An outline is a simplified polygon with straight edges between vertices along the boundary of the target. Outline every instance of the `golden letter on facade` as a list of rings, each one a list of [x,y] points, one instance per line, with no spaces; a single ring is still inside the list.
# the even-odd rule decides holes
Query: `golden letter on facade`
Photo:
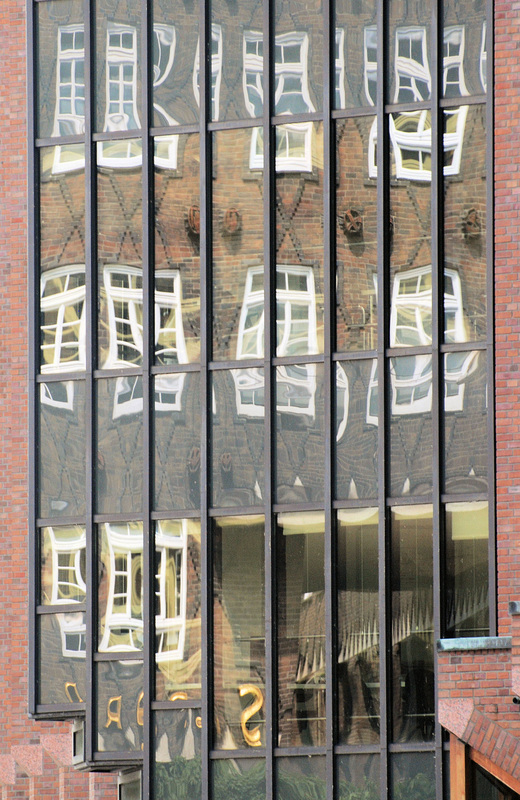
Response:
[[[144,725],[144,711],[143,707],[144,691],[141,691],[138,697],[137,704],[137,711],[136,715],[137,719],[137,723],[140,727]]]
[[[71,703],[84,702],[79,694],[76,683],[68,681],[65,684],[65,693],[68,699]]]
[[[119,729],[122,729],[121,717],[122,695],[116,696],[110,698],[107,705],[107,721],[104,728],[109,728],[111,724],[115,723]]]
[[[241,715],[241,726],[244,738],[247,744],[253,747],[262,745],[261,740],[261,734],[259,725],[251,729],[247,729],[247,722],[258,712],[262,709],[264,700],[263,694],[260,688],[253,684],[246,684],[239,687],[239,692],[240,698],[250,694],[254,697],[253,702],[244,709]]]
[[[184,691],[179,691],[172,693],[169,697],[169,701],[173,702],[177,700],[187,700],[188,696],[186,692]]]

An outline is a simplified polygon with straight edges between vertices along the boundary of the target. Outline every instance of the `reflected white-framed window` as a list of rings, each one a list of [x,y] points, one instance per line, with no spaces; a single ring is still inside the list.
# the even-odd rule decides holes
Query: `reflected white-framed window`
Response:
[[[370,105],[375,105],[377,98],[377,27],[375,25],[365,27],[364,32],[364,80],[365,94]]]
[[[345,108],[346,104],[345,83],[345,31],[341,28],[336,28],[335,33],[335,101],[335,108]]]
[[[464,26],[450,26],[444,29],[443,42],[443,91],[445,97],[453,97],[464,96],[468,94],[465,82],[463,67],[465,43],[465,30]]]
[[[212,23],[211,28],[211,119],[215,122],[219,117],[220,92],[222,73],[223,45],[222,27],[216,23]],[[200,38],[197,43],[193,75],[193,90],[197,105],[200,106]]]
[[[40,404],[62,409],[73,411],[74,407],[74,381],[61,381],[57,382],[40,383]]]
[[[60,630],[62,649],[62,656],[69,657],[84,658],[86,654],[86,625],[84,612],[65,613],[58,615],[58,619]]]
[[[140,362],[143,350],[143,330],[142,313],[143,309],[142,288],[142,269],[138,267],[109,265],[103,269],[103,281],[107,306],[109,333],[109,350],[105,366],[108,368],[122,366],[129,366]]]
[[[108,577],[106,608],[105,616],[102,622],[103,634],[99,644],[99,650],[103,652],[115,652],[141,650],[143,641],[142,598],[142,585],[143,581],[142,568],[143,533],[141,523],[105,523],[107,551],[104,556],[107,561],[105,565]]]
[[[247,368],[249,369],[231,370],[235,386],[235,395],[237,414],[240,416],[264,418],[265,390],[264,372],[262,368]]]
[[[397,29],[395,47],[395,74],[396,84],[394,101],[399,103],[414,102],[420,102],[429,99],[431,91],[431,76],[428,61],[427,52],[426,29],[422,27],[409,26]]]
[[[52,565],[52,589],[49,601],[51,605],[69,604],[73,602],[79,602],[86,597],[86,583],[85,576],[86,564],[85,559],[86,537],[85,529],[78,526],[65,527],[61,526],[55,527],[49,526],[44,530],[49,537]]]
[[[40,276],[40,292],[42,373],[49,372],[64,372],[84,370],[86,361],[85,340],[85,264],[73,264],[45,271]]]
[[[485,93],[487,90],[487,26],[485,21],[482,27],[482,33],[480,51],[480,79],[482,87]]]
[[[174,61],[176,44],[176,32],[174,26],[160,23],[153,23],[153,89],[155,90],[167,80],[172,71]],[[170,169],[177,169],[178,136],[155,137],[154,144],[154,166]],[[153,107],[164,126],[172,126],[177,124],[176,120],[154,98]]]
[[[188,359],[182,319],[182,302],[180,270],[158,270],[155,274],[155,292],[154,297],[155,305],[154,309],[155,317],[155,354],[157,362],[161,364],[178,364],[187,363]]]
[[[284,34],[280,34],[275,37],[275,111],[276,115],[285,114],[297,114],[311,112],[315,110],[310,97],[308,82],[308,57],[309,41],[308,34],[304,32],[292,31]]]
[[[187,562],[187,520],[161,520],[156,523],[155,545],[156,557],[155,585],[156,607],[155,623],[156,643],[156,663],[183,659],[186,628]]]
[[[84,29],[83,25],[74,24],[58,27],[58,56],[57,61],[55,118],[53,136],[79,135],[84,133],[85,117]],[[52,172],[57,173],[84,168],[84,144],[70,144],[55,146]]]
[[[317,386],[316,371],[316,364],[300,364],[296,365],[285,365],[277,367],[276,384],[276,409],[279,414],[304,415],[314,420],[316,411],[315,400]]]
[[[347,425],[349,409],[349,384],[347,375],[341,364],[337,363],[336,368],[336,386],[335,393],[336,415],[336,441],[340,441],[345,433]]]
[[[263,33],[256,31],[245,31],[243,38],[243,89],[246,108],[251,117],[258,117],[262,115],[263,107]]]

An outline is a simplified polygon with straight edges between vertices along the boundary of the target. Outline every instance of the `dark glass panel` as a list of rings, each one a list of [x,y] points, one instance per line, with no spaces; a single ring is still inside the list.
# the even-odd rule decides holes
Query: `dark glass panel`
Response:
[[[229,800],[233,798],[247,798],[247,800],[264,800],[266,793],[266,771],[265,760],[249,758],[217,760],[212,763],[213,771],[213,790],[212,797],[216,800]]]
[[[201,722],[200,709],[192,708],[178,708],[173,710],[157,711],[153,713],[155,755],[153,769],[153,800],[185,800],[189,798],[195,799],[201,797],[202,788],[201,777]]]
[[[444,447],[444,491],[450,494],[488,492],[488,450],[487,427],[488,397],[486,353],[481,351],[445,353],[444,357],[444,414],[443,425]]]
[[[309,122],[276,126],[276,312],[277,356],[285,356],[313,354],[323,352],[323,128],[322,123]]]
[[[218,360],[263,357],[263,236],[264,232],[261,175],[250,172],[256,167],[253,150],[256,130],[247,129],[214,133],[213,200],[213,239],[212,243],[213,285],[213,357]]]
[[[324,516],[322,512],[280,513],[277,520],[278,649],[278,741],[280,747],[298,746],[325,745],[325,607],[324,584]]]
[[[47,382],[39,385],[39,438],[38,457],[39,517],[53,517],[77,515],[85,513],[85,488],[86,484],[85,463],[85,385],[83,381]]]
[[[376,104],[377,95],[377,29],[376,25],[377,3],[373,0],[338,0],[335,4],[335,31],[334,98],[333,107],[338,109],[364,107]]]
[[[212,433],[212,504],[216,507],[241,507],[263,504],[265,477],[264,450],[264,370],[257,368],[239,370],[219,371],[213,372],[213,395],[214,399]]]
[[[395,800],[411,800],[417,798],[432,799],[436,797],[435,770],[435,761],[433,752],[423,752],[413,753],[409,752],[390,755],[391,771],[391,797]]]
[[[388,4],[388,52],[389,60],[387,96],[388,103],[411,103],[428,101],[431,96],[430,48],[431,44],[431,9],[428,3],[405,4],[397,0],[392,0]]]
[[[431,354],[396,357],[390,360],[390,433],[391,495],[396,497],[407,495],[422,495],[430,493],[432,489],[432,362]],[[377,384],[377,379],[371,378],[371,384]]]
[[[85,558],[86,536],[85,527],[78,525],[71,526],[50,526],[42,529],[40,533],[40,558],[41,568],[40,603],[46,605],[81,603],[85,602],[86,596],[86,562]]]
[[[155,529],[155,580],[156,690],[156,699],[178,701],[200,697],[201,676],[200,672],[201,650],[200,521],[186,519],[157,521]]]
[[[38,55],[37,72],[38,76],[37,93],[37,128],[39,137],[66,136],[84,133],[85,96],[84,53],[85,53],[83,7],[81,0],[51,0],[36,6]]]
[[[338,120],[336,127],[336,146],[337,168],[336,197],[336,319],[337,340],[336,348],[339,352],[366,350],[375,350],[377,346],[377,206],[376,183],[368,180],[371,169],[374,174],[375,161],[371,168],[368,159],[372,157],[370,146],[375,135],[375,120],[371,117],[363,117],[355,119]]]
[[[276,472],[277,502],[281,503],[314,501],[321,503],[323,495],[323,465],[324,451],[323,412],[324,405],[323,364],[302,364],[280,366],[276,368]]]
[[[444,208],[445,300],[444,304],[445,326],[445,342],[482,341],[486,340],[487,320],[486,243],[487,227],[486,204],[486,112],[484,106],[464,106],[444,111],[445,194]]]
[[[353,754],[338,756],[336,760],[336,765],[338,785],[338,800],[380,800],[380,758],[379,753],[368,753],[366,754]]]
[[[95,663],[95,669],[97,696],[97,752],[121,752],[134,751],[141,752],[143,740],[143,723],[144,719],[143,696],[143,664],[139,661],[111,661]]]
[[[197,123],[199,118],[198,107],[198,28],[199,20],[197,3],[173,3],[169,0],[153,0],[153,32],[152,36],[153,80],[153,126],[173,126],[178,124]]]
[[[376,508],[362,509],[343,509],[338,511],[337,544],[338,636],[338,663],[337,667],[339,739],[340,744],[375,744],[379,741],[380,723],[379,636],[378,551],[378,513]]]
[[[327,794],[326,789],[325,756],[285,757],[276,759],[276,776],[277,800],[325,800]]]
[[[140,511],[142,504],[142,480],[143,476],[142,433],[143,423],[142,417],[143,403],[142,380],[138,375],[97,381],[97,439],[96,508],[98,513],[128,513]]]
[[[142,223],[141,182],[142,178],[141,161],[141,140],[120,140],[98,144],[98,266],[99,318],[98,331],[99,367],[108,369],[125,366],[135,366],[142,363],[143,342]]]
[[[445,0],[442,7],[443,15],[443,78],[442,91],[444,96],[449,98],[470,95],[480,95],[486,92],[487,50],[486,33],[486,5],[478,0],[474,0],[461,4],[455,0]]]
[[[86,701],[86,683],[85,660],[86,635],[85,612],[80,611],[73,613],[39,615],[37,619],[38,653],[38,671],[37,702],[41,704],[55,704],[80,703]]]
[[[213,536],[214,582],[213,623],[213,657],[215,748],[229,750],[265,746],[264,720],[265,661],[264,582],[264,518],[259,516],[218,518],[214,523]]]
[[[155,306],[155,362],[164,365],[197,362],[200,356],[200,222],[199,171],[200,158],[198,133],[181,136],[163,136],[155,139]]]
[[[486,636],[489,632],[489,574],[488,569],[489,555],[488,502],[468,502],[446,504],[446,585],[447,591],[446,614],[446,632],[448,636]]]
[[[302,114],[321,110],[323,93],[323,24],[321,5],[302,3],[297,0],[275,0],[274,81],[275,114]]]
[[[262,0],[245,0],[240,5],[240,23],[237,19],[237,8],[224,0],[212,0],[211,7],[211,113],[211,120],[230,120],[262,116],[263,96],[263,5]]]
[[[168,510],[194,508],[200,508],[200,374],[195,372],[157,375],[154,380],[154,505],[157,510]]]
[[[98,606],[99,624],[98,652],[129,652],[142,650],[143,644],[143,524],[138,522],[129,523],[107,523],[99,526]]]
[[[357,360],[349,362],[341,362],[336,365],[336,386],[335,397],[336,419],[336,466],[335,473],[336,483],[335,492],[338,499],[377,498],[378,478],[378,401],[376,360]]]
[[[141,107],[141,99],[142,89],[140,48],[141,44],[141,0],[99,0],[96,4],[95,23],[95,51],[96,55],[94,89],[95,131],[126,131],[140,128],[143,123]]]
[[[391,558],[392,626],[391,632],[393,687],[392,707],[393,711],[393,741],[401,742],[430,741],[434,734],[433,589],[432,507],[428,505],[418,506],[405,506],[392,509],[392,554]]]

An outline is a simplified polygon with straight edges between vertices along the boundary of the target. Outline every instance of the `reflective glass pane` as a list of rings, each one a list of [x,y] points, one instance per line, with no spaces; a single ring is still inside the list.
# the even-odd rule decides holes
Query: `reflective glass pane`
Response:
[[[266,771],[265,760],[249,758],[236,759],[214,760],[213,765],[213,800],[229,800],[229,798],[247,798],[247,800],[264,800],[266,793]]]
[[[40,589],[40,604],[49,605],[80,603],[85,602],[86,596],[86,534],[84,526],[75,525],[71,526],[50,526],[42,529],[40,533],[40,562],[41,566]]]
[[[392,509],[392,552],[391,561],[392,613],[392,664],[394,693],[393,702],[393,740],[399,742],[430,741],[434,735],[433,576],[432,519],[433,514],[431,505],[418,506],[405,506]]]
[[[443,95],[449,98],[470,95],[480,95],[486,92],[487,53],[486,28],[486,6],[478,0],[472,0],[463,8],[454,0],[446,0],[443,4],[443,82],[442,87]]]
[[[99,551],[98,598],[99,627],[98,652],[127,652],[143,650],[143,523],[131,523],[109,523],[99,526]]]
[[[428,494],[432,489],[432,362],[430,354],[394,358],[390,359],[390,393],[391,413],[390,434],[391,496],[418,495]]]
[[[323,230],[322,226],[323,204],[323,124],[311,122],[276,126],[276,242],[277,251],[276,284],[276,355],[283,356],[314,354],[323,351]]]
[[[125,366],[134,366],[142,363],[143,342],[142,255],[141,152],[141,140],[121,140],[98,144],[98,265],[99,318],[98,329],[99,367],[109,369]]]
[[[200,508],[200,375],[196,372],[157,375],[154,380],[154,503],[156,510],[166,510]]]
[[[402,753],[390,755],[391,773],[391,789],[393,798],[407,800],[413,798],[434,798],[436,794],[434,753]]]
[[[85,463],[85,381],[46,382],[39,385],[39,422],[38,429],[39,437],[38,458],[39,516],[44,518],[85,514],[85,488],[86,484]]]
[[[376,361],[375,360],[359,360],[337,363],[336,372],[335,406],[336,410],[336,464],[335,475],[336,481],[335,492],[338,499],[377,498],[378,478],[378,395]]]
[[[431,96],[430,46],[431,10],[428,3],[403,6],[399,0],[392,0],[388,4],[389,9],[388,42],[389,69],[388,74],[388,100],[394,103],[411,103],[428,101]]]
[[[372,173],[375,165],[375,120],[371,117],[363,117],[356,119],[338,120],[336,127],[337,180],[336,185],[336,317],[337,340],[336,347],[339,352],[358,350],[375,350],[377,346],[377,207],[376,184],[368,180],[371,170],[369,163],[372,157]]]
[[[316,746],[325,745],[325,607],[324,584],[324,516],[322,512],[280,513],[277,520],[278,649],[278,739],[280,747],[312,745]]]
[[[97,752],[141,751],[143,739],[143,723],[144,719],[143,700],[143,663],[138,661],[111,661],[95,663],[95,670],[97,697]]]
[[[255,166],[253,150],[256,129],[235,130],[214,133],[214,176],[212,196],[213,200],[213,355],[216,360],[225,360],[263,357],[263,318],[263,211],[261,173],[250,173]]]
[[[142,505],[142,475],[143,471],[142,438],[142,411],[143,407],[142,380],[138,375],[97,381],[97,460],[96,483],[96,506],[98,513],[119,513],[140,511]]]
[[[338,0],[335,4],[335,36],[334,109],[364,107],[376,104],[377,80],[377,36],[376,17],[377,5],[375,0]]]
[[[327,794],[326,789],[325,756],[306,756],[305,757],[277,758],[275,762],[276,772],[277,800],[286,800],[290,798],[297,800],[325,800]]]
[[[79,611],[74,613],[40,615],[37,619],[38,653],[38,695],[37,702],[41,704],[76,704],[86,701],[86,682],[85,659],[86,635],[85,612]]]
[[[186,798],[199,798],[202,792],[201,777],[201,724],[200,709],[188,708],[179,708],[174,710],[158,711],[153,712],[155,739],[154,737],[155,753],[153,777],[154,795],[155,800],[186,800]]]
[[[450,503],[446,505],[446,583],[447,593],[446,616],[446,631],[448,636],[487,636],[489,632],[489,559],[488,502],[467,502],[465,503]]]
[[[275,114],[303,114],[321,110],[323,91],[323,22],[321,5],[303,4],[297,0],[276,0],[275,5],[274,78]]]
[[[37,128],[39,137],[64,136],[76,135],[84,133],[85,96],[84,53],[85,53],[83,7],[81,0],[51,0],[36,6],[38,57],[37,72],[38,76],[37,93]]]
[[[155,530],[155,576],[156,700],[179,701],[200,697],[201,628],[200,581],[200,521],[196,520],[157,520]]]
[[[95,106],[95,130],[105,132],[133,130],[141,127],[141,95],[142,91],[140,58],[141,16],[141,4],[138,0],[99,0],[96,4],[95,25],[96,36],[95,49],[96,54],[94,90]]]
[[[263,504],[265,476],[264,451],[264,370],[259,368],[239,370],[219,371],[213,372],[213,389],[214,407],[212,431],[212,504],[217,507],[241,507]]]
[[[338,787],[338,800],[380,800],[380,758],[379,753],[368,753],[366,754],[353,754],[338,756],[336,760]]]
[[[237,749],[265,746],[264,718],[265,665],[264,580],[264,520],[261,516],[217,518],[213,530],[214,591],[213,598],[213,658],[215,747],[219,749]]]
[[[338,661],[337,665],[339,740],[343,744],[369,744],[379,742],[380,720],[379,640],[378,547],[378,513],[376,508],[360,509],[338,510],[337,544],[338,634]]]
[[[444,308],[446,342],[485,341],[487,326],[486,241],[487,231],[486,202],[486,107],[477,105],[454,108],[444,112],[445,189],[444,212],[445,297]]]
[[[444,419],[443,424],[445,468],[444,469],[445,491],[450,494],[486,492],[488,488],[488,446],[487,429],[488,397],[486,351],[447,352],[444,356]]]
[[[153,126],[168,126],[198,122],[198,26],[199,22],[198,9],[196,3],[173,3],[169,0],[153,0],[153,32],[152,36],[153,78]]]
[[[323,415],[323,365],[319,364],[282,365],[276,368],[276,472],[277,502],[281,503],[314,501],[322,503],[323,494],[323,477],[321,466],[324,456]]]
[[[155,280],[154,335],[156,363],[164,365],[194,362],[200,359],[200,229],[199,184],[199,134],[181,136],[165,136],[155,138]]]

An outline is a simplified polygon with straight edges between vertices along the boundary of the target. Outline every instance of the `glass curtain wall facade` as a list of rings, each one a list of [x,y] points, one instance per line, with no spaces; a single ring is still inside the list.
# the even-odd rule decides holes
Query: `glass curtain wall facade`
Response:
[[[446,745],[435,717],[435,642],[437,638],[495,634],[492,265],[491,108],[491,3],[472,1],[345,0],[314,5],[296,0],[200,0],[28,0],[29,46],[34,91],[30,99],[31,263],[31,638],[30,713],[43,719],[80,718],[82,764],[97,770],[142,769],[143,797],[223,800],[233,795],[276,800],[323,798],[440,798],[446,795]]]

